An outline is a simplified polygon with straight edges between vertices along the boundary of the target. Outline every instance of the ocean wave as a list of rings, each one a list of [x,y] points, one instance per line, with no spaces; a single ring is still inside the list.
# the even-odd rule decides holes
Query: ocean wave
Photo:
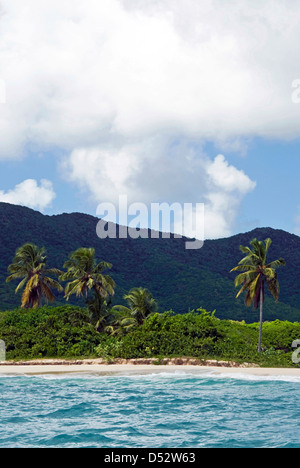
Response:
[[[210,377],[222,379],[244,380],[247,381],[267,382],[270,381],[274,382],[276,381],[280,381],[292,383],[300,383],[300,376],[283,374],[263,375],[259,375],[254,373],[253,374],[244,372],[244,374],[242,371],[238,373],[222,372],[217,372],[219,373],[211,372]]]
[[[48,373],[35,375],[23,374],[0,374],[0,381],[3,379],[37,379],[53,381],[58,380],[96,380],[100,379],[117,380],[123,379],[135,381],[140,380],[148,381],[161,380],[168,380],[181,379],[185,380],[192,379],[215,379],[238,380],[265,382],[272,381],[280,381],[294,383],[300,383],[300,368],[299,375],[295,375],[283,372],[280,374],[274,369],[273,375],[269,369],[264,375],[262,368],[258,374],[254,369],[253,373],[249,370],[231,371],[227,369],[223,371],[221,367],[220,370],[205,368],[202,369],[196,369],[192,371],[188,370],[174,370],[139,372],[137,368],[132,371],[125,371],[113,373],[111,371],[105,374],[94,372],[62,373]]]
[[[181,448],[188,447],[268,447],[299,446],[300,426],[298,415],[300,410],[300,379],[298,375],[282,375],[252,375],[249,369],[221,369],[203,369],[199,372],[182,369],[174,371],[167,369],[163,372],[154,371],[148,374],[119,375],[100,376],[92,374],[23,376],[5,377],[0,381],[2,400],[0,428],[0,447],[79,447],[83,448],[92,447],[154,447],[158,448],[175,447]]]

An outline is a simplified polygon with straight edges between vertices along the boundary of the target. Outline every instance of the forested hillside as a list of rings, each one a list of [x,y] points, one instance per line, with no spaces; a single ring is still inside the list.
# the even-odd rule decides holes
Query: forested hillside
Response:
[[[97,218],[79,213],[47,216],[24,207],[0,203],[0,310],[11,309],[20,306],[20,295],[14,295],[15,284],[6,284],[7,268],[13,258],[17,248],[27,242],[32,242],[46,248],[48,256],[48,266],[61,268],[70,253],[80,247],[95,247],[97,259],[110,262],[113,266],[111,273],[117,285],[114,304],[122,303],[123,295],[134,287],[147,287],[158,301],[161,312],[172,309],[177,313],[185,313],[190,309],[203,307],[209,310],[216,310],[216,317],[255,322],[258,318],[258,313],[245,307],[243,298],[235,300],[234,275],[230,271],[242,257],[239,247],[240,244],[246,245],[255,237],[262,240],[270,236],[273,242],[269,252],[270,260],[282,257],[286,260],[286,267],[277,271],[281,288],[280,301],[276,305],[271,297],[266,299],[264,316],[266,320],[282,319],[292,321],[300,321],[300,237],[280,230],[265,228],[223,239],[206,241],[201,250],[185,250],[185,239],[99,239],[96,234]],[[59,296],[57,303],[64,303],[63,296]]]

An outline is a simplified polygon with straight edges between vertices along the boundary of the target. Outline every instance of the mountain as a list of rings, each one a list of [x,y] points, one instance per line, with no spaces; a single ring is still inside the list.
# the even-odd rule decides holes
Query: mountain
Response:
[[[216,310],[216,317],[251,322],[258,321],[258,312],[246,307],[242,298],[235,300],[234,274],[229,273],[242,257],[239,246],[248,244],[253,237],[263,240],[270,236],[273,242],[269,252],[270,260],[282,257],[286,260],[287,266],[277,271],[281,288],[280,301],[276,305],[271,297],[266,298],[264,316],[265,320],[279,319],[293,321],[300,321],[300,237],[281,230],[262,228],[223,239],[206,241],[200,250],[185,250],[186,239],[165,238],[151,239],[99,239],[95,230],[100,219],[84,214],[76,213],[47,216],[27,208],[4,203],[0,203],[0,311],[20,306],[20,295],[15,295],[14,291],[16,284],[6,284],[7,267],[11,263],[17,248],[27,242],[32,242],[46,248],[48,256],[48,266],[61,268],[70,253],[80,247],[95,247],[97,259],[110,262],[113,266],[111,273],[117,284],[116,294],[112,303],[119,304],[123,302],[123,295],[133,287],[141,286],[150,289],[159,303],[160,311],[173,309],[177,313],[184,313],[191,309],[202,307],[208,310]],[[64,302],[63,296],[59,296],[58,303]],[[80,303],[84,305],[83,299]]]

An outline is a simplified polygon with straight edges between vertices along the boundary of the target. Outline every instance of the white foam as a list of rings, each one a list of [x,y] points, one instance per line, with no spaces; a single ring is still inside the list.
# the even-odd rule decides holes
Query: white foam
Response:
[[[207,368],[197,369],[192,371],[188,370],[171,370],[162,371],[160,370],[148,372],[139,372],[137,368],[132,372],[125,371],[115,373],[111,372],[103,373],[91,372],[58,373],[32,374],[0,374],[0,379],[4,378],[38,378],[46,380],[95,379],[103,378],[107,379],[120,379],[124,378],[134,380],[146,380],[153,381],[178,379],[196,379],[243,380],[251,382],[260,382],[277,381],[295,383],[300,383],[300,375],[286,374],[281,374],[277,373],[271,374],[269,370],[263,375],[263,369],[260,369],[260,373],[252,372],[248,370],[244,372],[231,371],[228,369],[225,371]]]
[[[178,371],[160,372],[160,371],[149,373],[138,373],[133,374],[127,373],[117,375],[105,376],[110,377],[118,378],[120,377],[139,380],[142,379],[152,380],[181,378],[179,379],[197,379],[242,380],[254,382],[257,381],[261,382],[276,381],[280,381],[294,383],[300,383],[300,375],[277,374],[260,374],[245,372],[230,372],[229,370],[225,372],[208,369],[201,369],[194,372],[184,371]]]
[[[235,379],[239,380],[258,381],[280,381],[300,383],[300,376],[292,375],[281,374],[267,375],[261,375],[239,372],[241,373],[220,372],[216,373],[212,371],[211,377],[223,379]]]

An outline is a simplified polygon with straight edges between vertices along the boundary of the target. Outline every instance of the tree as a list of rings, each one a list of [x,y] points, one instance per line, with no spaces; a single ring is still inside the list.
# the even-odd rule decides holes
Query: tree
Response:
[[[146,318],[157,311],[157,302],[153,297],[150,291],[144,288],[133,288],[128,294],[123,297],[127,302],[129,307],[121,305],[115,306],[112,308],[112,312],[115,316],[115,325],[128,332],[143,324]]]
[[[93,298],[87,300],[88,310],[90,323],[93,325],[98,332],[111,332],[111,326],[114,324],[115,318],[111,311],[111,299],[107,300],[101,297],[95,293]]]
[[[6,280],[8,282],[22,278],[22,280],[16,288],[16,293],[23,288],[21,307],[29,309],[31,307],[36,308],[42,305],[43,298],[45,298],[46,302],[55,302],[55,297],[51,289],[56,289],[60,292],[64,290],[58,281],[54,280],[51,276],[59,276],[62,272],[55,268],[47,269],[46,266],[47,259],[44,248],[40,248],[33,244],[27,243],[18,249],[12,264],[8,268],[9,275]]]
[[[60,276],[60,281],[68,281],[68,282],[65,288],[65,294],[66,300],[69,300],[72,294],[76,294],[77,297],[85,295],[88,301],[88,294],[91,290],[99,299],[107,299],[110,295],[114,295],[115,283],[113,279],[110,276],[103,273],[105,270],[113,268],[111,264],[103,261],[98,264],[95,258],[95,249],[91,248],[79,248],[69,256],[69,260],[65,262],[64,267],[67,271]]]
[[[240,251],[246,255],[244,257],[237,266],[230,271],[243,271],[235,279],[235,287],[242,286],[236,297],[238,297],[246,290],[245,302],[247,306],[253,305],[256,310],[260,305],[260,326],[259,333],[258,352],[261,352],[262,327],[263,321],[263,305],[265,297],[265,285],[276,301],[278,301],[280,290],[277,278],[276,268],[278,268],[285,265],[285,261],[281,258],[277,260],[267,263],[267,254],[272,242],[270,237],[263,242],[254,238],[250,243],[252,249],[248,247],[240,246]]]

